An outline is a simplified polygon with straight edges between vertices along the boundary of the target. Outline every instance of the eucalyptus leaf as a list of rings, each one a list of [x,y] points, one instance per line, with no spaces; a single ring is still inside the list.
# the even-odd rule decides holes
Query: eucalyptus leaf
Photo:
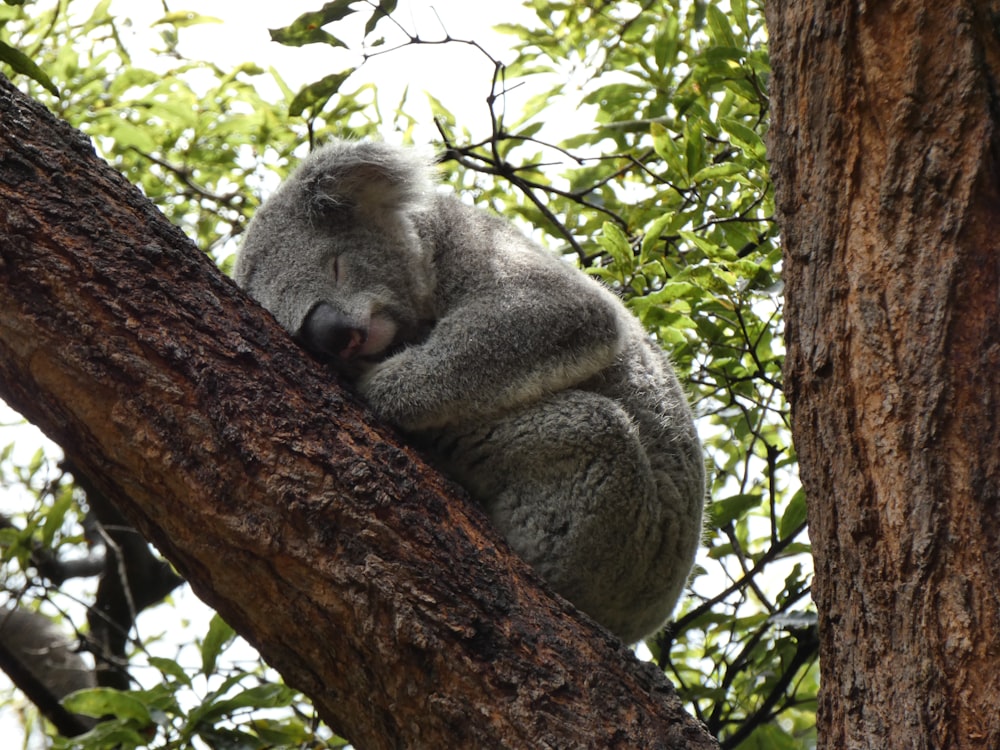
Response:
[[[5,63],[15,72],[26,75],[36,81],[55,96],[59,96],[59,91],[47,74],[32,60],[22,52],[4,42],[0,41],[0,62]]]

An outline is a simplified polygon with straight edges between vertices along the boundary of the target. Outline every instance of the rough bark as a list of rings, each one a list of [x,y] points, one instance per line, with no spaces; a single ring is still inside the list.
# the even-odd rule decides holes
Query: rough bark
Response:
[[[771,150],[785,248],[787,351],[786,377],[815,558],[814,595],[820,616],[822,677],[819,716],[821,748],[1000,748],[1000,434],[1000,185],[998,5],[994,2],[915,0],[846,3],[779,0],[767,4],[773,70]]]
[[[711,748],[717,744],[683,709],[663,675],[650,665],[642,665],[616,640],[539,586],[525,565],[500,544],[482,516],[388,431],[370,423],[362,409],[320,366],[306,358],[268,316],[253,304],[119,175],[97,160],[86,140],[2,81],[0,91],[0,394],[63,446],[77,467],[177,566],[200,596],[219,611],[293,685],[310,695],[327,723],[362,747],[604,747]]]

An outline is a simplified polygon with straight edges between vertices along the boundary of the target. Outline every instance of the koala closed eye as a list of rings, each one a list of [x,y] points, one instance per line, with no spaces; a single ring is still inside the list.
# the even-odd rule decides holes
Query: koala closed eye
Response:
[[[235,279],[312,352],[335,363],[349,376],[375,411],[401,428],[480,503],[514,550],[535,567],[553,588],[629,643],[652,633],[668,619],[689,573],[700,540],[705,482],[701,448],[685,396],[667,359],[621,302],[587,275],[547,253],[505,221],[434,190],[430,162],[417,151],[373,142],[335,141],[311,154],[258,211],[247,231],[236,265]]]

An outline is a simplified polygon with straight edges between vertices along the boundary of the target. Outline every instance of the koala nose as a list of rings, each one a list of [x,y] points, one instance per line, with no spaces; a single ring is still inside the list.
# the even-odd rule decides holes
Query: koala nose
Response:
[[[350,359],[357,355],[367,338],[367,330],[358,326],[355,322],[326,303],[319,303],[308,314],[299,331],[299,338],[305,347],[316,354],[344,360]]]

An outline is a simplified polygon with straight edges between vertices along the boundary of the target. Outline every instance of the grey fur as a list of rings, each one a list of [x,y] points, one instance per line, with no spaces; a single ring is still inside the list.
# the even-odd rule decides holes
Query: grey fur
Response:
[[[256,214],[249,227],[236,266],[235,279],[308,348],[340,365],[379,415],[402,429],[480,502],[508,541],[556,590],[629,643],[653,632],[668,619],[689,573],[700,540],[705,480],[701,448],[684,394],[665,355],[613,293],[568,264],[547,253],[505,221],[433,190],[430,162],[417,151],[373,142],[336,141],[312,153]]]

